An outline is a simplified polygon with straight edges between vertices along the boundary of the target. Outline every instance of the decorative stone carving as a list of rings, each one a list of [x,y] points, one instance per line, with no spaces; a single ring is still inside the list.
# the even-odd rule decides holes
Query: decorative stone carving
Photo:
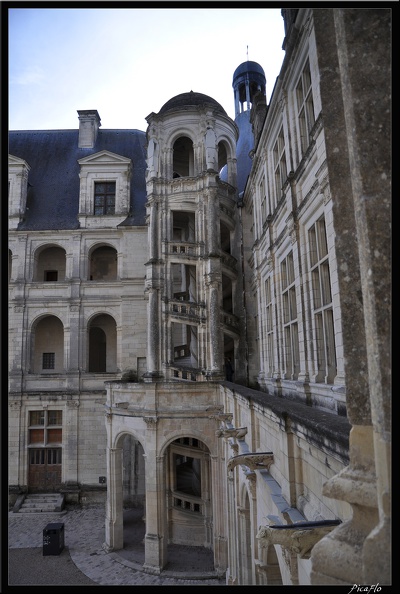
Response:
[[[147,426],[147,428],[151,429],[155,429],[158,420],[156,417],[152,416],[153,417],[148,416],[147,417],[143,417],[143,419],[145,422]]]
[[[340,520],[309,522],[300,522],[289,525],[281,525],[261,526],[256,536],[259,541],[261,547],[267,547],[271,545],[279,545],[283,547],[293,554],[299,555],[300,558],[309,559],[312,549],[317,542],[341,523]]]
[[[119,402],[115,403],[115,407],[118,408],[123,409],[127,409],[129,406],[129,402],[125,401],[127,402]]]
[[[231,423],[233,417],[233,413],[225,413],[219,412],[219,413],[215,415],[212,415],[208,418],[213,419],[214,419],[227,423]]]
[[[9,403],[9,406],[11,410],[17,410],[21,408],[22,404],[22,402],[20,401],[14,401]]]
[[[263,453],[251,453],[243,454],[236,456],[232,458],[228,461],[228,471],[232,470],[238,465],[243,465],[247,466],[251,470],[268,470],[273,462],[273,452],[265,452]]]
[[[246,426],[241,428],[223,428],[216,431],[215,435],[218,437],[230,438],[243,439],[245,435],[246,435],[248,430]]]
[[[70,408],[79,408],[80,405],[80,401],[78,400],[67,400],[67,407]]]

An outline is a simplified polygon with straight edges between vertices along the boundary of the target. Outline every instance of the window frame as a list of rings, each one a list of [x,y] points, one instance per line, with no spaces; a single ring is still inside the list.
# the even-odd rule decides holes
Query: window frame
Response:
[[[42,365],[41,369],[44,370],[54,370],[55,368],[55,352],[42,352]],[[48,365],[45,366],[45,362],[48,362]]]
[[[272,155],[272,160],[274,175],[275,194],[276,198],[276,204],[280,202],[283,187],[287,179],[287,174],[286,151],[283,125],[282,123],[273,146]]]
[[[285,368],[284,375],[286,379],[298,380],[300,370],[300,356],[299,333],[299,323],[297,307],[297,294],[294,255],[292,250],[280,261],[280,275],[281,281],[280,285],[283,339],[283,359]]]
[[[94,186],[93,193],[94,197],[93,204],[93,212],[94,216],[109,216],[115,215],[116,195],[116,180],[94,180]],[[95,212],[98,207],[96,203],[96,199],[101,196],[103,200],[101,207],[102,212]],[[103,193],[96,189],[101,186],[107,187]],[[112,209],[109,213],[108,210],[109,206],[112,206]],[[113,191],[109,191],[108,186],[112,187]],[[110,196],[112,199],[109,204]]]
[[[325,215],[322,215],[310,226],[307,233],[308,249],[308,262],[310,278],[310,298],[314,343],[314,362],[316,370],[316,382],[321,383],[333,384],[337,373],[337,361],[332,291],[330,273],[329,252],[328,248]]]
[[[296,109],[298,132],[300,154],[304,155],[310,143],[310,133],[315,123],[315,113],[313,92],[311,72],[309,59],[307,59],[294,90],[297,111]]]
[[[61,447],[62,443],[63,425],[63,411],[59,409],[32,410],[28,411],[28,448],[43,449],[51,447],[52,449]],[[49,422],[50,415],[55,415],[54,420],[57,422]],[[38,418],[34,419],[37,414]],[[37,420],[40,422],[35,422]]]

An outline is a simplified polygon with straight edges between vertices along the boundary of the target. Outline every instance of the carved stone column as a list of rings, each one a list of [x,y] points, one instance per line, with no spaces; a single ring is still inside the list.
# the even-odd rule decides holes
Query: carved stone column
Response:
[[[323,492],[325,496],[349,502],[353,511],[352,518],[319,542],[313,549],[311,584],[391,584],[391,386],[390,382],[391,354],[390,344],[391,324],[391,230],[391,139],[381,131],[390,128],[391,54],[391,10],[375,8],[364,10],[338,8],[313,11],[316,45],[320,74],[320,89],[331,194],[342,320],[348,418],[353,427],[350,433],[350,465],[325,485]]]
[[[237,549],[238,543],[236,515],[235,476],[233,472],[228,472],[227,483],[227,493],[228,511],[227,515],[228,521],[228,562],[229,564],[227,570],[227,585],[238,585]]]
[[[168,543],[167,524],[167,515],[165,469],[165,460],[163,456],[156,456],[156,449],[157,423],[157,417],[144,417],[147,426],[146,437],[147,448],[146,461],[146,524],[145,547],[145,562],[143,566],[147,572],[158,576],[167,562],[167,547]]]

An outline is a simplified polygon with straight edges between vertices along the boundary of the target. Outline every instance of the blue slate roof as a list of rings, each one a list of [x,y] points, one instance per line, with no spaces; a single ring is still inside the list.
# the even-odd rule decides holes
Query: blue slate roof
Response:
[[[244,190],[252,167],[252,160],[249,155],[250,151],[254,148],[254,138],[252,128],[250,121],[250,109],[241,113],[234,119],[239,129],[239,136],[236,148],[237,166],[237,180],[238,192],[239,196]]]
[[[99,129],[94,149],[78,148],[78,130],[16,131],[9,131],[9,154],[25,160],[29,166],[27,206],[25,220],[19,224],[18,230],[29,230],[76,229],[80,226],[78,220],[79,204],[79,189],[80,185],[78,160],[103,150],[107,150],[132,160],[131,194],[130,198],[131,214],[121,225],[132,226],[145,225],[146,186],[145,182],[146,160],[146,133],[138,130],[103,130]]]

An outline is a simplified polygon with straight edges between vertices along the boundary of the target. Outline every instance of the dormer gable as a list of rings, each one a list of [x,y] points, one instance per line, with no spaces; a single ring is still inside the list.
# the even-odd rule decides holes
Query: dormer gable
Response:
[[[106,164],[115,165],[120,165],[131,166],[131,159],[122,156],[111,152],[111,151],[104,150],[97,153],[90,155],[78,160],[78,162],[81,166],[88,165],[95,165],[99,164],[102,165]]]
[[[129,213],[130,207],[130,185],[132,169],[132,159],[104,150],[78,160],[80,168],[80,185],[79,212],[78,216],[81,227],[93,227],[97,228],[114,227],[124,220]]]
[[[22,159],[9,154],[8,159],[8,193],[9,215],[9,229],[16,229],[19,223],[24,219],[26,208],[28,185],[28,176],[30,169],[30,167],[26,161]]]

